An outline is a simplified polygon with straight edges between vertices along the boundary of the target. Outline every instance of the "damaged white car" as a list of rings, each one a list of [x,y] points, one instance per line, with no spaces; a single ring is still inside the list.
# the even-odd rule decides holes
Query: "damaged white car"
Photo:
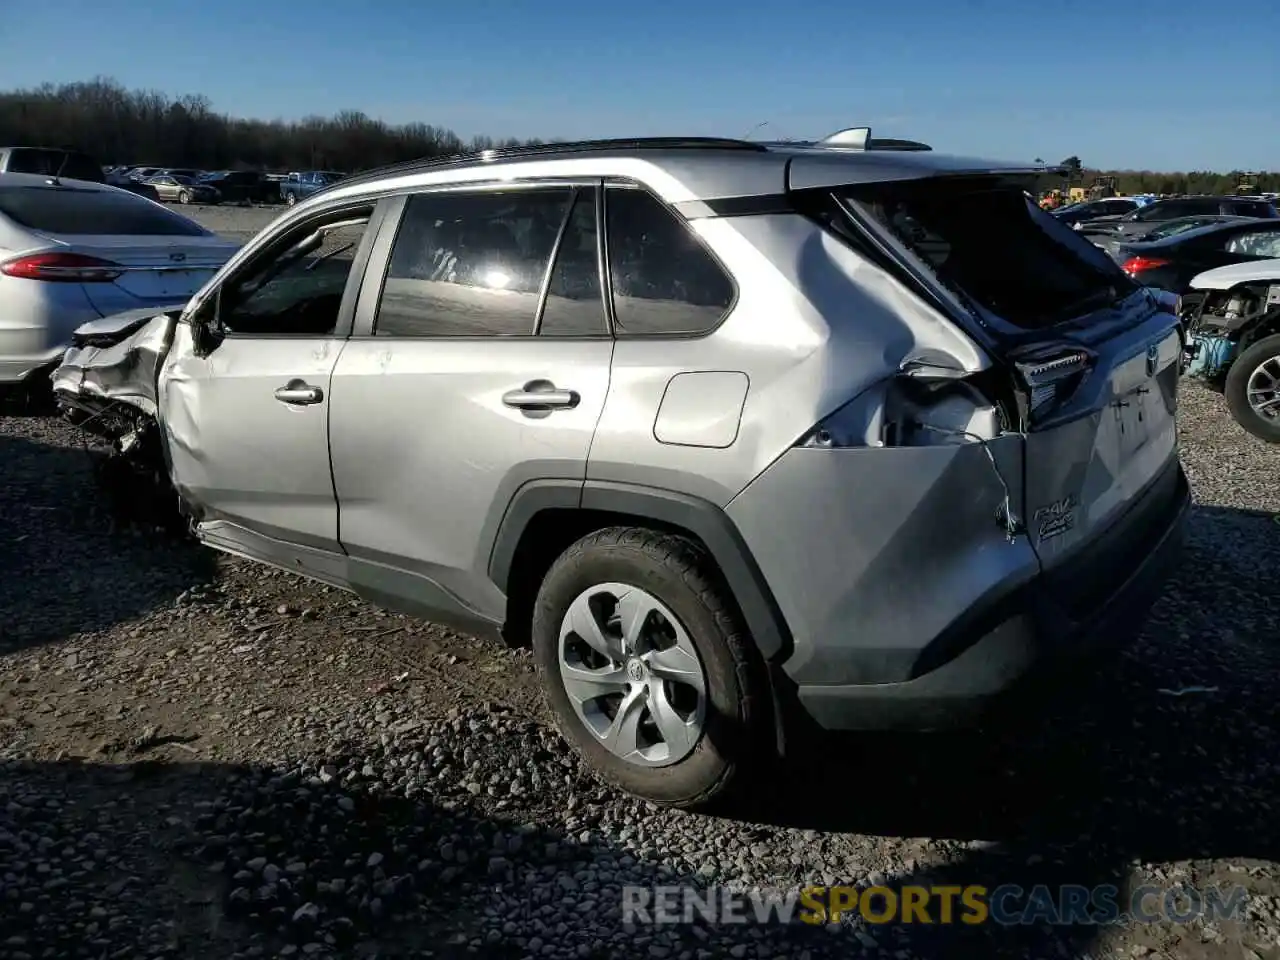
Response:
[[[1191,292],[1182,298],[1180,312],[1187,331],[1187,375],[1201,378],[1212,387],[1223,392],[1232,417],[1248,432],[1271,443],[1280,443],[1280,259],[1266,259],[1220,267],[1200,274],[1191,281]]]
[[[793,721],[833,729],[936,728],[968,721],[1027,676],[1135,636],[1178,557],[1190,492],[1178,458],[1176,417],[1181,349],[1177,318],[1098,249],[1036,207],[1025,194],[1044,166],[952,157],[855,127],[817,143],[774,144],[694,138],[562,144],[405,165],[351,177],[299,203],[245,248],[182,311],[83,328],[55,378],[61,402],[173,485],[201,542],[351,590],[375,602],[531,644],[549,704],[566,739],[612,784],[660,803],[703,805],[784,746]]]

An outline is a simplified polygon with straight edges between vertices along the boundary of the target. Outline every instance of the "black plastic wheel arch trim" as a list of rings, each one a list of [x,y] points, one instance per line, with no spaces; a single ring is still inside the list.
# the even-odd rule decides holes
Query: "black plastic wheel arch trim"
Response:
[[[499,526],[490,555],[489,576],[504,593],[508,593],[513,561],[520,539],[528,525],[542,510],[574,508],[602,511],[635,518],[639,522],[649,520],[693,534],[706,546],[719,568],[761,655],[769,662],[780,663],[792,653],[791,637],[784,619],[764,577],[743,538],[724,511],[711,502],[677,492],[645,486],[603,481],[529,481],[515,492]]]

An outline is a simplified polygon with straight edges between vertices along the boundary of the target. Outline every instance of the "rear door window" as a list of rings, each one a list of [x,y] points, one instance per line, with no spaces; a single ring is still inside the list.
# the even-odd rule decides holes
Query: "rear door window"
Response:
[[[0,212],[21,226],[46,234],[141,236],[208,236],[212,234],[192,221],[127,191],[107,188],[98,190],[46,187],[0,187]]]
[[[847,188],[842,197],[855,211],[902,242],[947,288],[1013,324],[1028,328],[1044,327],[1094,311],[1133,290],[1133,285],[1106,253],[1028,201],[1021,188],[984,179],[955,179]]]

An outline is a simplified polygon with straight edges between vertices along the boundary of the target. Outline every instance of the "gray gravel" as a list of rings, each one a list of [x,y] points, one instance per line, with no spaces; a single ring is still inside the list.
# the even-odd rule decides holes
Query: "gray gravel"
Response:
[[[323,587],[211,554],[135,525],[115,531],[95,489],[80,433],[49,418],[0,418],[0,608],[7,616],[0,628],[0,957],[234,956],[729,957],[1280,957],[1277,699],[1280,659],[1275,637],[1280,452],[1248,437],[1228,420],[1220,398],[1191,384],[1184,390],[1183,453],[1197,498],[1188,556],[1141,642],[1098,677],[1068,678],[979,735],[823,739],[736,809],[716,818],[658,810],[599,787],[547,727],[526,655],[380,610]],[[619,919],[621,885],[658,883],[770,885],[881,880],[988,884],[1244,884],[1251,899],[1241,923],[1051,928],[691,926],[625,929]]]

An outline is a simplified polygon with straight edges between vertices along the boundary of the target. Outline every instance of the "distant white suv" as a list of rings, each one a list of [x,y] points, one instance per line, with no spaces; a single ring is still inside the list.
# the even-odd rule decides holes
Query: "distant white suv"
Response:
[[[566,737],[612,783],[659,802],[694,805],[720,794],[743,768],[775,752],[793,716],[830,728],[935,727],[960,721],[1041,663],[1116,644],[1139,628],[1177,551],[1188,496],[1174,431],[1180,350],[1176,319],[1096,248],[1029,202],[1025,189],[1044,168],[938,156],[917,142],[876,140],[859,128],[810,145],[673,139],[577,143],[410,164],[354,176],[298,204],[237,255],[191,302],[162,318],[90,325],[54,378],[65,405],[96,410],[115,400],[140,412],[125,445],[156,424],[165,466],[203,542],[438,619],[531,639],[550,703]]]

